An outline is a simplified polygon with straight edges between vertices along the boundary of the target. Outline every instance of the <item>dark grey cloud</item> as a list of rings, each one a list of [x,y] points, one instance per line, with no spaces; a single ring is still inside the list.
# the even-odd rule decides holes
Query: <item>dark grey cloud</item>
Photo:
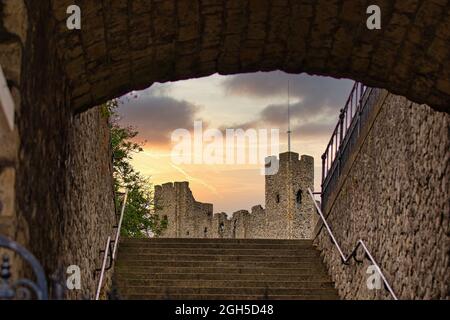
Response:
[[[150,91],[142,94],[140,97],[138,92],[138,98],[132,93],[121,99],[121,105],[119,109],[119,113],[121,117],[121,123],[125,125],[130,125],[137,129],[139,133],[137,140],[143,140],[154,145],[164,145],[170,142],[172,132],[180,128],[191,129],[195,120],[199,107],[189,102],[178,100],[162,95],[152,95],[157,93]]]
[[[304,102],[297,102],[290,105],[291,120],[294,122],[307,122],[317,120],[321,120],[326,119],[330,117],[334,117],[335,115],[336,108],[333,106],[325,104],[320,105],[320,104],[314,105],[311,103],[307,104]],[[287,124],[288,115],[287,114],[287,106],[284,104],[277,104],[273,105],[270,105],[263,109],[263,110],[260,114],[260,120],[264,122],[269,124],[282,126]]]
[[[346,80],[338,81],[332,78],[318,77],[313,77],[305,75],[291,75],[281,72],[245,74],[229,76],[221,83],[227,95],[235,95],[246,96],[255,100],[255,106],[263,104],[268,98],[287,99],[287,84],[289,79],[291,91],[291,121],[295,140],[307,137],[329,136],[337,121],[339,110],[344,104],[353,82]],[[170,138],[173,131],[179,128],[192,129],[194,120],[198,120],[199,107],[188,101],[177,100],[170,97],[172,86],[169,82],[165,84],[155,84],[150,88],[140,92],[132,93],[122,98],[122,104],[119,110],[123,124],[135,127],[139,132],[138,140],[144,140],[154,145],[165,145],[170,142]],[[268,105],[252,119],[243,119],[248,121],[232,125],[225,123],[221,129],[230,128],[279,128],[281,132],[286,131],[287,123],[287,108],[286,103]],[[207,127],[207,123],[203,126]]]
[[[310,76],[306,74],[295,75],[278,71],[272,72],[262,72],[236,75],[227,77],[222,84],[227,94],[236,95],[240,95],[257,97],[282,96],[287,96],[288,86],[290,82],[290,92],[292,97],[310,97],[310,101],[324,101],[332,97],[340,101],[344,101],[352,85],[353,81],[349,80],[337,80],[329,77],[315,76]]]
[[[332,130],[334,129],[338,118],[330,117],[328,118],[317,118],[310,121],[302,121],[304,122],[292,121],[295,123],[291,123],[291,129],[293,134],[293,138],[297,139],[325,137],[331,136]],[[278,128],[282,134],[287,131],[287,119],[283,119],[283,122],[269,121],[264,121],[259,118],[258,119],[251,121],[229,125],[225,125],[220,128],[222,131],[228,128],[241,129],[246,130],[252,128],[252,129],[259,128],[274,129]],[[286,113],[282,116],[286,117]]]
[[[294,134],[294,138],[315,137],[323,135],[329,135],[337,120],[339,107],[326,104],[310,103],[306,105],[305,102],[298,102],[291,105],[291,126]],[[287,109],[286,105],[270,105],[263,109],[258,118],[251,123],[254,126],[262,125],[268,127],[276,127],[283,131],[286,130],[288,122]]]
[[[331,137],[332,131],[334,129],[335,123],[327,122],[316,123],[315,121],[310,123],[306,123],[298,125],[293,128],[293,133],[294,139],[310,138],[323,137]]]
[[[236,95],[241,95],[259,97],[267,97],[280,94],[286,95],[287,91],[287,80],[290,79],[289,75],[282,72],[277,71],[275,72],[262,72],[236,75],[227,77],[222,84],[225,89],[227,94]]]
[[[339,111],[344,105],[354,81],[344,80],[338,81],[332,78],[302,75],[291,75],[277,71],[277,72],[236,75],[226,79],[222,84],[226,93],[232,95],[247,96],[263,100],[272,97],[284,97],[286,100],[285,104],[268,105],[252,120],[235,126],[246,128],[253,127],[277,127],[284,131],[287,124],[287,95],[289,82],[291,101],[291,122],[295,137],[312,137],[329,135],[337,122]]]

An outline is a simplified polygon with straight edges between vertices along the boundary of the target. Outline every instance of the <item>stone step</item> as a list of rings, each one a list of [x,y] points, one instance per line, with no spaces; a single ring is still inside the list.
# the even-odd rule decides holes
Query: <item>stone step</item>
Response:
[[[186,301],[205,300],[230,301],[237,300],[246,301],[244,300],[250,301],[265,300],[263,301],[272,300],[339,300],[339,296],[336,294],[305,295],[243,295],[235,294],[231,295],[223,294],[172,294],[169,296],[165,294],[131,294],[126,296],[122,296],[123,298],[133,300],[182,300]]]
[[[240,239],[163,239],[126,239],[121,241],[114,276],[119,296],[128,299],[152,299],[159,300],[170,299],[197,300],[201,299],[218,300],[277,300],[338,299],[337,291],[328,275],[319,253],[313,245],[312,240]]]
[[[127,266],[132,268],[139,267],[190,267],[192,268],[209,266],[207,267],[230,268],[240,268],[244,267],[249,268],[286,268],[290,269],[297,268],[306,268],[315,269],[321,267],[321,263],[318,261],[295,262],[273,261],[201,261],[171,261],[139,260],[124,260],[118,259],[117,266]]]
[[[122,265],[118,264],[115,268],[115,272],[118,274],[125,273],[138,273],[151,275],[152,274],[164,274],[168,273],[175,274],[208,274],[215,273],[224,274],[228,273],[233,274],[243,274],[247,275],[251,274],[258,275],[303,275],[301,276],[318,274],[319,275],[326,275],[326,270],[322,265],[318,268],[286,268],[274,267],[270,268],[252,267],[241,266],[239,267],[226,267],[200,266],[196,265],[192,267],[168,266],[165,264],[161,266],[136,266]]]
[[[212,255],[196,254],[189,255],[183,254],[137,254],[121,253],[119,257],[123,263],[129,262],[132,264],[137,261],[165,261],[169,262],[188,261],[209,262],[207,263],[220,262],[281,262],[285,263],[292,262],[321,262],[320,258],[316,255],[285,256],[277,255],[222,255],[216,254]]]
[[[130,238],[122,238],[121,243],[143,244],[148,243],[161,243],[165,244],[170,243],[188,243],[197,244],[201,243],[236,244],[297,244],[312,245],[312,240],[308,240],[302,239],[298,240],[282,239],[220,239],[198,238],[189,238],[185,239],[181,238],[136,238],[138,239]]]
[[[237,294],[242,295],[258,296],[275,295],[285,295],[289,296],[302,295],[331,295],[336,294],[336,290],[332,287],[326,288],[277,288],[255,287],[211,287],[203,288],[183,287],[143,286],[136,286],[120,287],[119,285],[118,289],[119,293],[124,296],[154,294],[165,295],[169,297],[172,295],[209,295],[214,294],[229,295],[233,295]]]
[[[299,272],[295,272],[291,274],[282,274],[276,273],[272,274],[244,273],[196,273],[193,269],[191,273],[153,273],[131,272],[121,272],[119,271],[115,273],[115,279],[120,282],[122,281],[147,280],[186,280],[197,281],[220,280],[225,280],[260,281],[265,281],[272,282],[277,281],[281,282],[292,281],[306,281],[329,282],[330,280],[328,275],[324,272],[317,272],[306,270],[302,270]]]
[[[199,250],[204,248],[209,249],[253,249],[262,250],[266,249],[275,250],[297,250],[306,248],[311,249],[315,247],[308,244],[265,244],[251,243],[247,244],[243,243],[219,243],[215,242],[207,243],[185,243],[181,242],[177,243],[161,243],[155,242],[133,243],[122,243],[118,246],[121,250],[125,250],[129,248],[148,249],[165,249],[176,248],[195,249]]]
[[[259,281],[239,280],[234,280],[231,278],[224,280],[203,280],[199,281],[194,279],[182,280],[154,280],[142,279],[138,280],[124,279],[120,281],[120,288],[126,289],[133,287],[164,287],[199,288],[260,288],[283,289],[299,289],[334,288],[334,283],[327,281],[275,281],[263,280]]]
[[[140,247],[129,247],[123,248],[121,247],[120,253],[125,255],[132,254],[165,254],[188,255],[194,255],[198,254],[207,255],[244,255],[249,256],[253,255],[258,256],[268,256],[272,255],[287,256],[320,256],[320,252],[314,248],[309,247],[294,249],[284,249],[280,248],[276,249],[256,249],[234,248],[170,248],[148,247],[144,248]]]

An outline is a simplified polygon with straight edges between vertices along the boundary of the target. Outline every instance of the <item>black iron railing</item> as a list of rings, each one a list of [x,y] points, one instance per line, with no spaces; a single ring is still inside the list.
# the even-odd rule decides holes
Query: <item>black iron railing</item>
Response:
[[[29,279],[21,279],[14,281],[12,279],[10,259],[8,255],[4,254],[0,263],[0,300],[34,299],[41,300],[48,300],[48,292],[47,281],[44,270],[38,260],[25,248],[16,242],[0,235],[0,248],[4,248],[16,254],[26,261],[31,268],[36,279],[36,282]]]
[[[322,208],[326,203],[327,198],[330,192],[334,188],[341,174],[341,170],[348,159],[350,154],[360,135],[362,127],[366,124],[368,117],[380,95],[382,89],[371,88],[367,87],[360,83],[356,82],[351,91],[348,99],[343,109],[341,109],[338,122],[334,130],[330,140],[322,157]]]

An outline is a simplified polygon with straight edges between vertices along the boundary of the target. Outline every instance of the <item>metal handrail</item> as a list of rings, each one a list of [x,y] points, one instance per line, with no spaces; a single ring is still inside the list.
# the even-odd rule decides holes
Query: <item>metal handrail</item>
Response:
[[[125,208],[128,196],[128,190],[126,190],[124,197],[124,199],[122,205],[121,212],[118,225],[117,228],[112,255],[112,259],[115,260],[116,256],[116,253],[118,246],[120,234],[123,220]]]
[[[107,259],[109,254],[111,241],[111,237],[109,236],[108,236],[105,249],[104,251],[104,255],[102,265],[99,282],[98,285],[96,293],[95,300],[99,300],[99,298],[103,282],[103,280],[106,268]]]
[[[363,240],[359,239],[357,243],[351,254],[347,258],[344,254],[334,235],[323,214],[320,208],[315,200],[314,195],[310,188],[308,188],[309,195],[310,195],[326,229],[338,251],[340,255],[343,264],[348,264],[351,258],[355,259],[355,261],[360,262],[356,258],[356,254],[359,247],[362,247],[366,255],[375,267],[378,273],[382,279],[386,288],[392,296],[394,300],[398,300],[398,299],[392,288],[389,284],[381,269],[373,257],[365,244]]]
[[[339,119],[337,125],[336,125],[329,142],[322,157],[322,185],[326,184],[326,181],[330,174],[330,172],[334,172],[336,165],[336,159],[338,159],[342,151],[344,142],[348,132],[354,124],[355,117],[360,114],[362,106],[363,98],[368,88],[361,83],[355,82],[344,107],[340,111]]]
[[[111,269],[113,264],[116,259],[116,254],[118,246],[123,219],[126,205],[128,197],[128,190],[126,190],[123,201],[118,225],[114,228],[116,228],[115,240],[111,240],[111,236],[108,236],[105,249],[102,253],[104,254],[103,259],[102,265],[101,269],[97,269],[100,273],[99,283],[98,284],[96,293],[95,300],[99,300],[101,290],[103,283],[104,276],[106,271]],[[109,266],[105,265],[107,264],[108,256],[110,256],[110,261]],[[115,244],[111,250],[111,245],[112,241]]]

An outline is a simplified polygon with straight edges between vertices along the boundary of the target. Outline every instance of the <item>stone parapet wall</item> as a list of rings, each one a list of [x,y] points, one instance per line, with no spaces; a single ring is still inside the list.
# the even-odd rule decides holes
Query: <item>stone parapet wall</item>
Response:
[[[324,213],[345,254],[349,254],[359,239],[364,240],[375,259],[379,264],[398,297],[402,299],[449,299],[450,272],[449,268],[450,230],[449,216],[450,212],[450,114],[437,112],[427,106],[414,104],[403,97],[389,94],[382,105],[367,135],[359,138],[364,140],[347,175],[341,177],[340,188],[336,190],[337,196]],[[347,299],[384,299],[389,297],[386,290],[368,290],[366,282],[369,276],[366,272],[369,265],[366,260],[361,266],[352,261],[350,265],[343,265],[337,252],[324,228],[322,228],[315,241],[319,248],[342,298]]]

